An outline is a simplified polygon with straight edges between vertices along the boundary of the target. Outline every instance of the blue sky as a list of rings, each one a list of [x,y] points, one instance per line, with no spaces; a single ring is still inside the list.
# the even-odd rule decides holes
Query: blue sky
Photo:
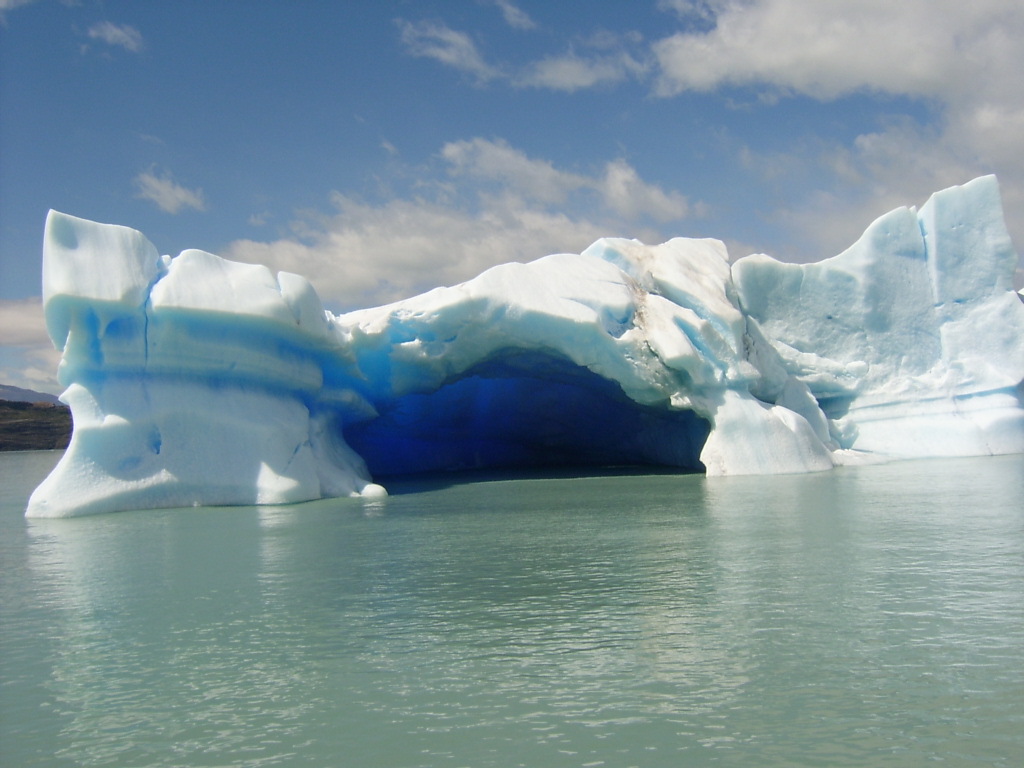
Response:
[[[46,339],[39,299],[42,227],[48,208],[141,230],[164,254],[192,247],[307,275],[333,311],[375,305],[471,277],[495,263],[581,249],[601,235],[628,236],[654,243],[677,235],[722,238],[735,258],[758,250],[788,261],[813,261],[842,251],[877,216],[899,205],[920,205],[932,191],[993,171],[1000,176],[1008,224],[1019,249],[1024,234],[1024,4],[995,0],[831,0],[577,0],[350,0],[237,1],[0,0],[0,382],[56,392],[56,356]]]

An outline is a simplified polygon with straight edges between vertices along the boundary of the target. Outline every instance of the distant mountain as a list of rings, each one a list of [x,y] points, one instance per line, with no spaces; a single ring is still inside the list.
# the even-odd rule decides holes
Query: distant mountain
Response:
[[[53,404],[60,404],[58,397],[54,395],[46,393],[42,393],[31,390],[9,385],[0,384],[0,400],[4,400],[16,402],[27,402],[32,403],[41,402]]]

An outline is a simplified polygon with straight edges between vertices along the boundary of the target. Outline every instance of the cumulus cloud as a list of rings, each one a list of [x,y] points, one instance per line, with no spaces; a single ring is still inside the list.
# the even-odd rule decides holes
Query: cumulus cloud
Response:
[[[773,157],[772,162],[793,165],[801,162],[833,176],[781,214],[825,250],[837,247],[839,233],[849,234],[860,214],[880,214],[889,206],[919,203],[932,191],[992,171],[1000,176],[1010,229],[1019,246],[1024,240],[1024,158],[1019,149],[1024,125],[1024,45],[1024,5],[996,0],[981,0],[968,4],[950,0],[849,0],[810,4],[801,0],[751,0],[747,2],[662,0],[662,7],[712,20],[701,29],[676,33],[651,45],[658,69],[654,92],[665,97],[737,87],[752,88],[774,99],[800,95],[827,102],[858,93],[907,98],[927,106],[936,119],[925,121],[896,117],[850,142],[823,148],[792,147],[788,158]]]
[[[271,242],[235,241],[223,253],[226,257],[299,273],[309,277],[325,300],[339,308],[370,306],[414,295],[431,287],[463,281],[498,263],[528,261],[554,252],[578,252],[599,237],[616,233],[653,242],[666,238],[656,225],[694,214],[695,208],[681,194],[644,181],[625,160],[617,160],[590,174],[561,169],[546,160],[531,157],[503,141],[477,138],[446,144],[439,153],[440,173],[418,186],[417,195],[374,204],[336,193],[332,200],[333,212],[325,217],[301,222],[296,235]]]
[[[61,389],[56,379],[56,373],[61,354],[54,349],[46,331],[41,299],[37,297],[29,299],[0,300],[0,382],[43,392],[59,393]]]
[[[548,161],[531,158],[521,151],[500,140],[494,141],[477,138],[472,140],[451,142],[442,149],[441,156],[450,163],[450,174],[467,175],[499,182],[506,194],[523,194],[534,201],[563,206],[572,192],[591,191],[601,200],[606,209],[616,214],[624,220],[637,221],[647,218],[660,222],[685,219],[693,213],[686,197],[677,192],[665,190],[643,181],[636,170],[625,161],[620,159],[608,162],[603,173],[589,176],[557,169]]]
[[[506,193],[526,194],[538,202],[546,204],[563,204],[570,193],[587,185],[589,181],[585,176],[558,169],[549,161],[529,157],[523,152],[511,146],[504,140],[475,139],[450,142],[443,147],[440,154],[448,165],[448,172],[454,176],[465,176],[499,183]]]
[[[378,207],[343,195],[335,195],[332,201],[336,210],[310,244],[291,238],[270,242],[238,241],[229,246],[224,255],[235,260],[268,264],[271,268],[297,272],[310,278],[325,301],[344,308],[371,306],[410,296],[437,285],[451,284],[464,280],[497,263],[529,260],[548,252],[571,248],[577,250],[599,235],[596,224],[524,205],[485,204],[478,210],[464,210],[420,199],[396,199]]]
[[[112,46],[119,47],[131,52],[140,52],[143,48],[143,38],[139,30],[132,26],[125,24],[118,24],[108,21],[102,21],[93,25],[88,29],[87,34],[90,39],[98,40]]]
[[[1002,81],[1016,80],[1010,73],[999,74],[992,66],[1020,26],[1022,11],[1000,0],[979,0],[970,4],[947,0],[906,0],[896,4],[883,0],[852,0],[830,3],[808,3],[801,0],[757,0],[753,2],[722,5],[709,32],[680,32],[658,42],[652,47],[662,69],[658,89],[665,96],[688,90],[709,90],[724,85],[767,85],[817,98],[833,98],[863,89],[902,95],[947,97],[974,89],[976,77],[983,72]]]
[[[205,210],[206,205],[202,189],[189,189],[176,183],[169,174],[157,175],[151,172],[144,172],[136,176],[134,182],[138,192],[137,197],[152,201],[162,210],[168,213],[175,214],[184,209]]]
[[[895,4],[882,0],[849,0],[831,3],[807,3],[800,0],[757,0],[753,2],[721,4],[713,30],[675,34],[651,46],[660,68],[656,90],[665,97],[691,90],[707,91],[727,86],[750,86],[776,90],[778,95],[800,94],[827,101],[858,92],[885,94],[929,100],[945,110],[948,139],[968,143],[1002,161],[1020,157],[1019,138],[1024,119],[1024,48],[1018,43],[1024,36],[1024,6],[999,0],[981,0],[968,4],[950,0],[907,0]]]
[[[1000,177],[1010,230],[1019,247],[1024,247],[1024,156],[1019,149],[1024,130],[1024,5],[1003,0],[903,0],[838,0],[823,4],[802,0],[659,0],[657,7],[676,16],[681,31],[650,42],[635,33],[605,32],[571,41],[564,50],[526,62],[491,64],[469,36],[438,23],[405,24],[403,37],[410,54],[429,57],[474,76],[479,84],[500,82],[513,87],[573,92],[632,81],[647,83],[654,95],[671,99],[695,92],[727,94],[737,88],[755,92],[762,115],[780,100],[796,96],[827,102],[854,96],[877,96],[878,115],[887,110],[889,116],[853,140],[794,140],[789,147],[768,152],[754,146],[737,147],[736,165],[775,170],[767,187],[778,191],[779,208],[763,213],[789,227],[805,257],[828,255],[865,223],[892,206],[918,203],[933,191],[993,171]],[[640,197],[614,193],[615,183],[628,188],[630,181],[620,168],[608,167],[605,204],[623,212]],[[650,195],[646,201],[652,214],[677,215],[682,201]],[[554,183],[546,194],[555,194],[560,187]]]
[[[677,192],[664,190],[657,186],[646,183],[639,176],[636,170],[623,160],[617,160],[608,164],[604,175],[596,185],[603,197],[607,206],[627,219],[635,219],[646,216],[660,222],[665,222],[682,219],[691,215],[691,207],[686,197]]]

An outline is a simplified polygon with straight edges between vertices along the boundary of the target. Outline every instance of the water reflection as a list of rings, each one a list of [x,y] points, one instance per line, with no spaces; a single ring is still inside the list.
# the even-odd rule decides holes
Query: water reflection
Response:
[[[1019,457],[978,463],[920,462],[789,478],[622,477],[473,483],[391,496],[377,506],[347,499],[284,507],[170,510],[63,521],[19,521],[25,568],[9,572],[28,602],[5,630],[5,647],[17,647],[27,670],[14,676],[5,697],[25,691],[42,700],[31,715],[17,713],[21,732],[37,734],[36,752],[56,754],[56,764],[233,765],[336,764],[438,765],[731,764],[918,764],[954,753],[1000,765],[1020,739],[1024,617],[1019,598],[1024,582],[1024,512],[1006,493],[1024,497],[1024,463]]]

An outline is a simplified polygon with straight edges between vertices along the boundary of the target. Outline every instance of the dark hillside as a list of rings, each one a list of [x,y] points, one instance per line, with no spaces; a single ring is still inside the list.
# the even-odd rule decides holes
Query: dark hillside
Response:
[[[72,427],[70,411],[66,406],[47,403],[34,403],[0,400],[0,451],[63,449],[68,445]]]

